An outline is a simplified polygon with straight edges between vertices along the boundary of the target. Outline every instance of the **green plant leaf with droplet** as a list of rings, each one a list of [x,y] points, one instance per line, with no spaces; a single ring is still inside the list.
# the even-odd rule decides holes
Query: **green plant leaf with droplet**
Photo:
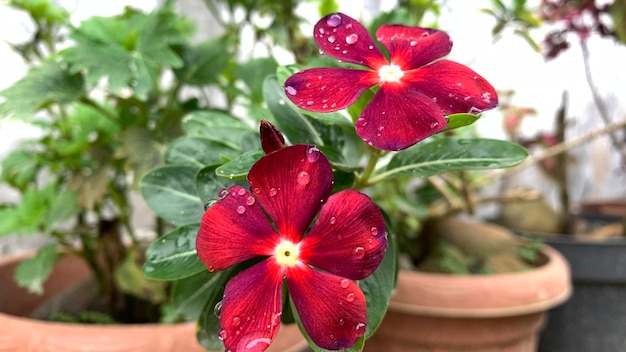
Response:
[[[260,149],[254,149],[256,150],[251,150],[243,154],[227,163],[220,166],[216,169],[216,174],[220,177],[226,178],[232,180],[238,180],[245,179],[249,171],[253,164],[266,154]]]
[[[177,228],[153,242],[146,251],[146,259],[143,268],[144,274],[149,278],[159,280],[174,280],[188,277],[207,269],[205,265],[201,262],[197,254],[196,247],[196,239],[199,227],[199,224],[189,224]]]
[[[219,339],[218,335],[220,328],[219,318],[215,313],[215,306],[222,300],[224,289],[228,280],[232,277],[239,266],[234,266],[226,270],[217,272],[214,275],[215,280],[210,287],[212,288],[207,294],[208,297],[205,305],[200,314],[198,322],[198,327],[197,336],[198,342],[208,350],[222,350],[224,346],[222,340]]]
[[[175,225],[180,225],[199,222],[204,211],[204,202],[198,195],[196,184],[196,177],[200,169],[198,167],[179,165],[171,165],[157,168],[152,170],[141,179],[139,187],[142,195],[149,207],[165,220]]]
[[[198,173],[196,180],[198,192],[201,198],[205,201],[216,200],[218,197],[220,190],[227,189],[236,184],[248,189],[249,186],[245,180],[234,181],[217,176],[216,171],[219,165],[212,165],[204,168]]]
[[[453,170],[472,170],[502,168],[514,166],[520,163],[528,157],[528,152],[519,145],[506,141],[480,138],[464,139],[443,137],[430,142],[420,143],[394,155],[385,169],[378,172],[369,182],[375,183],[385,179],[390,179],[402,175],[412,175],[418,177],[425,177]]]

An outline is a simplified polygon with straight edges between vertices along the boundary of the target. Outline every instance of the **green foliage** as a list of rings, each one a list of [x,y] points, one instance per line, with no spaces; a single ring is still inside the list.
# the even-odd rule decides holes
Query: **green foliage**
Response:
[[[43,285],[47,278],[50,274],[55,263],[59,255],[55,244],[50,244],[40,249],[35,256],[22,261],[15,270],[15,278],[19,286],[24,287],[31,292],[39,294],[43,294]]]

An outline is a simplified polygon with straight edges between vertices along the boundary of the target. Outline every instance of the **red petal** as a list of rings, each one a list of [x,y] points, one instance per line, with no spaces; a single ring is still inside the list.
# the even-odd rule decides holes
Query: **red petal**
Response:
[[[253,165],[248,175],[248,179],[254,194],[275,224],[281,237],[289,240],[295,243],[299,242],[323,203],[328,197],[332,189],[333,176],[331,167],[327,159],[315,146],[307,145],[295,145],[278,150],[263,157]]]
[[[347,348],[351,346],[364,334],[366,326],[366,303],[364,295],[354,281],[312,269],[305,265],[288,267],[287,272],[287,286],[297,312],[302,322],[304,329],[316,345],[325,349],[336,350]]]
[[[265,216],[258,202],[246,190],[239,186],[233,186],[228,191],[224,190],[223,198],[216,203],[204,213],[198,233],[196,244],[198,255],[204,264],[211,270],[221,270],[243,261],[257,256],[271,255],[276,245],[280,240],[275,231]]]
[[[265,350],[271,343],[278,332],[282,313],[282,281],[284,273],[284,269],[270,260],[265,260],[240,273],[231,279],[226,286],[220,315],[220,337],[223,341],[227,351],[241,351],[260,352]]]
[[[387,245],[386,230],[384,220],[380,211],[367,195],[353,190],[345,190],[331,196],[322,208],[317,221],[309,233],[300,244],[300,260],[313,266],[337,275],[356,280],[362,279],[370,275],[378,266],[383,258]]]
[[[449,36],[445,32],[430,28],[410,27],[402,25],[382,25],[376,32],[377,40],[381,42],[388,50],[390,54],[391,63],[398,65],[404,70],[414,69],[420,67],[436,60],[448,54],[452,47],[452,42]]]
[[[365,90],[376,84],[380,81],[378,74],[370,70],[351,69],[341,68],[314,68],[301,71],[289,77],[286,81],[284,86],[287,97],[296,105],[301,108],[309,111],[324,112],[330,112],[343,109],[353,104],[361,94]]]
[[[446,114],[463,113],[477,113],[494,108],[499,103],[494,87],[482,77],[466,66],[449,60],[442,60],[413,71],[406,72],[402,79],[414,89],[432,98]]]
[[[327,55],[342,61],[368,66],[374,68],[384,65],[387,61],[374,42],[366,28],[360,23],[354,19],[342,13],[335,13],[326,16],[317,22],[314,28],[314,40],[322,51]]]
[[[407,148],[445,128],[447,123],[439,107],[427,96],[411,89],[404,88],[402,84],[387,82],[382,85],[355,124],[357,133],[363,140],[376,148],[386,150],[399,150]]]

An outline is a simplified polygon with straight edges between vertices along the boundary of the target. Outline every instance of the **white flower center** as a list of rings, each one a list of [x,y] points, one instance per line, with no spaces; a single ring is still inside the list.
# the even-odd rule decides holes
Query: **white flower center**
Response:
[[[274,253],[277,262],[282,265],[291,266],[295,264],[298,260],[299,254],[299,250],[298,245],[286,240],[282,240],[275,248]]]
[[[378,72],[381,82],[396,82],[400,80],[404,73],[398,65],[392,64],[390,65],[385,65],[380,68]]]

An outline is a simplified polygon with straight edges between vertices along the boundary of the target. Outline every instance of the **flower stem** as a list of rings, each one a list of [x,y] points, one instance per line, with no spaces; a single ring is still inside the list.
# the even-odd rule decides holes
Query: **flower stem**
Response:
[[[385,155],[385,152],[373,149],[368,147],[369,155],[368,159],[367,164],[364,169],[360,176],[358,174],[353,188],[358,190],[372,185],[374,183],[370,183],[370,178],[375,170],[379,160],[381,156]]]

